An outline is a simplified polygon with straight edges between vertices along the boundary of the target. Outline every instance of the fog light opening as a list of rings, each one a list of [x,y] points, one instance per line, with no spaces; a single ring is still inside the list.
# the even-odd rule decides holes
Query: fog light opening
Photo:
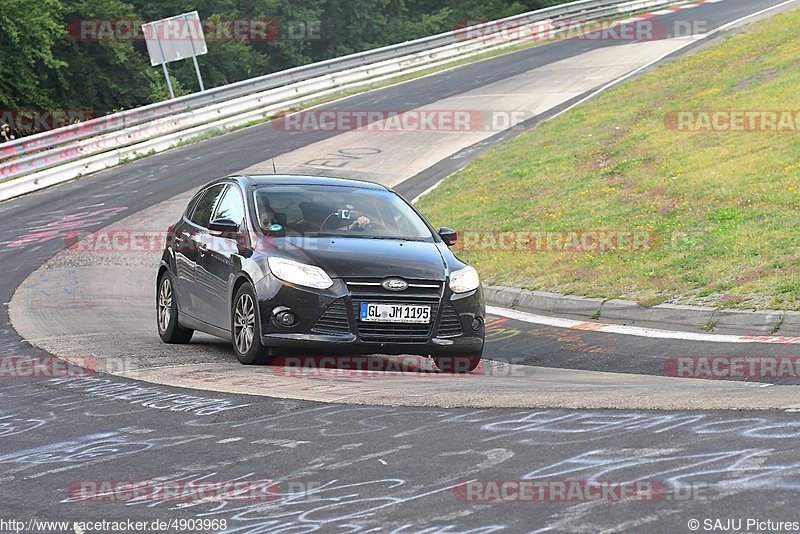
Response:
[[[289,311],[282,311],[275,314],[275,318],[276,322],[282,326],[288,327],[294,325],[297,321],[297,316],[293,312]]]
[[[472,321],[471,327],[472,326],[473,331],[478,331],[482,328],[484,323],[482,318],[480,317],[475,317]]]

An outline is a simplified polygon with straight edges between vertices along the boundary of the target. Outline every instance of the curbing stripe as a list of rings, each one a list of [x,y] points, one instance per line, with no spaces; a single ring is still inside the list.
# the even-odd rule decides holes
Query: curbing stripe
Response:
[[[673,331],[598,322],[590,322],[540,315],[514,309],[510,309],[489,305],[487,309],[487,313],[520,321],[559,328],[625,335],[657,339],[666,339],[701,342],[727,343],[738,344],[746,343],[761,344],[780,344],[789,345],[800,344],[800,337],[768,335],[764,336],[750,335],[735,335],[713,334]]]
[[[727,337],[742,338],[752,342],[753,337],[764,343],[784,343],[786,339],[800,339],[793,336],[799,331],[800,313],[777,310],[754,311],[725,309],[721,310],[709,307],[667,304],[650,307],[640,306],[636,302],[616,299],[606,300],[538,291],[530,291],[502,286],[484,286],[485,299],[490,306],[528,313],[538,317],[556,318],[566,316],[595,321],[591,324],[607,324],[611,326],[625,326],[617,324],[595,322],[600,319],[629,323],[657,324],[667,328],[682,330],[687,334],[710,336],[709,341],[721,341],[718,334],[684,331],[688,328],[701,330],[712,326],[736,331],[737,335]],[[586,321],[564,319],[581,325]],[[788,335],[774,335],[783,331]],[[742,342],[738,341],[722,340],[726,342]]]

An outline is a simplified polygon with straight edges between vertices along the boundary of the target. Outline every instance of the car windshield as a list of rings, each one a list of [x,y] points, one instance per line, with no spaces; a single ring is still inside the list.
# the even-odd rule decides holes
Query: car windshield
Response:
[[[254,192],[255,207],[260,225],[267,232],[286,235],[355,237],[381,239],[397,239],[433,242],[433,237],[429,228],[416,212],[396,194],[390,191],[343,186],[315,185],[264,185],[256,188]]]

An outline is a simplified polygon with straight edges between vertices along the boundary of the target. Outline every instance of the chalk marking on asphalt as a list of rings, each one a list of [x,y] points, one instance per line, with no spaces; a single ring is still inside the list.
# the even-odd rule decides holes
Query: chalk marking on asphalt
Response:
[[[487,306],[487,313],[520,321],[559,328],[625,335],[658,339],[669,339],[702,342],[731,343],[796,344],[800,344],[800,337],[776,336],[772,335],[760,336],[748,336],[671,331],[632,326],[575,320],[541,315],[515,310],[491,306]]]
[[[217,441],[218,444],[222,444],[231,443],[239,441],[243,439],[242,437],[231,437],[233,438],[228,438]]]

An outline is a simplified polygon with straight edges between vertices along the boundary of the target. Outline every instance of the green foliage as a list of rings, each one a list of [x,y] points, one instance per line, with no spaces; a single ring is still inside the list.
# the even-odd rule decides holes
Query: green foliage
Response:
[[[150,66],[145,43],[139,40],[76,40],[69,29],[82,20],[154,20],[198,9],[202,19],[212,21],[249,20],[274,21],[282,32],[281,38],[268,40],[207,38],[208,54],[198,58],[206,89],[301,65],[450,30],[458,21],[494,19],[563,2],[565,0],[159,0],[4,0],[0,15],[0,110],[84,110],[99,115],[143,105],[168,98],[169,94],[161,68]],[[189,60],[172,63],[169,68],[177,96],[198,90],[193,62]]]
[[[59,0],[6,0],[0,11],[0,71],[0,109],[31,109],[52,107],[56,102],[46,88],[55,74],[68,66],[54,55],[53,50],[66,33],[62,20],[64,8]]]

